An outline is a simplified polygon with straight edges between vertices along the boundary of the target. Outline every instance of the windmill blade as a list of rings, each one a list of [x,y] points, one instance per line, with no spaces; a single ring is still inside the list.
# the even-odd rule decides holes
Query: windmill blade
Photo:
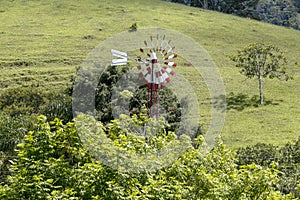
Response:
[[[146,74],[149,74],[149,69],[147,68],[145,70],[144,68],[141,72],[145,78]]]
[[[146,40],[144,40],[144,43],[147,49],[151,49],[153,46],[152,42],[151,41],[149,42]]]
[[[112,61],[111,65],[114,66],[123,65],[127,64],[128,60],[128,58],[127,53],[119,51],[112,49],[111,50],[112,56],[117,58],[112,59]]]
[[[151,46],[150,49],[155,49],[155,47],[153,43],[153,36],[150,36],[150,42]]]
[[[143,54],[148,56],[149,58],[150,56],[150,54],[146,52],[143,48],[140,48],[140,52],[144,53]]]
[[[157,79],[158,83],[159,84],[164,83],[164,77],[163,79],[161,71],[157,71],[159,72],[156,72],[156,77],[158,80]]]
[[[176,74],[175,73],[175,72],[168,67],[166,66],[164,66],[166,72],[172,75]]]
[[[174,50],[175,48],[175,46],[171,47],[167,52],[168,54]]]
[[[173,54],[169,56],[164,58],[164,60],[169,60],[173,59],[177,57],[177,54]]]
[[[170,82],[171,80],[168,75],[167,73],[163,73],[162,75],[163,79],[167,82]]]
[[[127,59],[112,59],[111,65],[113,66],[126,65],[127,63]]]
[[[166,71],[165,67],[164,69],[163,67],[160,71],[161,74],[165,73]]]
[[[159,82],[160,84],[164,83],[164,80],[162,76],[159,77]]]
[[[159,84],[159,79],[157,78],[155,78],[154,81],[155,84]]]
[[[156,40],[156,46],[155,50],[158,51],[158,48],[159,44],[158,46],[159,40],[159,35],[157,33]]]
[[[168,44],[165,40],[165,36],[164,34],[162,41],[160,45],[160,53],[163,54],[163,52],[165,49],[165,48]]]
[[[175,62],[164,62],[164,64],[165,64],[172,67],[176,67],[177,65],[177,63]]]
[[[147,82],[148,83],[152,83],[152,79],[150,78],[152,78],[150,74],[148,74],[145,76],[144,77]]]

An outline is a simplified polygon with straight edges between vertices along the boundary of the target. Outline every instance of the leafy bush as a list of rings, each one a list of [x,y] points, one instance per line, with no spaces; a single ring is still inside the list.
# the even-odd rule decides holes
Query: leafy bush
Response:
[[[273,162],[278,163],[278,169],[280,172],[280,179],[278,187],[278,190],[285,194],[291,193],[297,197],[300,197],[300,193],[297,187],[298,182],[299,184],[300,168],[300,138],[293,143],[287,143],[284,147],[280,148],[269,144],[259,144],[252,146],[247,147],[238,149],[236,155],[237,161],[236,163],[241,166],[247,164],[253,163],[257,164],[261,166],[269,166]]]
[[[46,199],[52,196],[56,196],[64,191],[63,195],[72,194],[72,190],[68,189],[75,182],[72,179],[73,169],[77,167],[91,161],[91,158],[87,152],[80,143],[74,124],[70,123],[63,125],[61,121],[57,119],[47,124],[45,116],[40,116],[34,131],[30,131],[24,138],[24,143],[19,144],[18,156],[10,167],[15,173],[8,177],[9,188],[5,193],[0,195],[1,199]]]
[[[17,144],[21,142],[23,137],[28,131],[30,127],[30,117],[28,116],[18,116],[12,117],[7,114],[0,112],[0,151],[8,153],[12,153],[14,150]]]
[[[18,156],[10,167],[15,172],[8,179],[6,185],[0,185],[0,199],[7,199],[200,199],[291,199],[291,196],[286,196],[275,190],[274,186],[278,183],[279,179],[276,165],[272,164],[268,167],[263,167],[254,164],[239,166],[235,163],[234,153],[229,150],[220,142],[208,152],[202,148],[206,146],[203,137],[199,136],[194,142],[198,143],[199,148],[194,148],[190,139],[186,136],[184,144],[189,147],[176,160],[165,167],[152,171],[130,173],[125,171],[112,168],[101,161],[94,161],[92,157],[82,144],[79,138],[78,127],[73,123],[63,124],[61,120],[56,119],[51,122],[47,122],[45,116],[40,116],[34,129],[24,137],[24,142],[18,145]],[[147,140],[133,131],[132,126],[142,126],[150,120],[144,113],[143,116],[123,117],[124,120],[115,120],[106,128],[110,129],[106,132],[104,126],[90,117],[82,115],[77,118],[86,127],[90,127],[90,135],[96,138],[100,136],[112,141],[114,145],[106,149],[108,156],[114,148],[130,153],[163,148],[168,143],[179,142],[176,136],[164,135],[164,125],[162,121],[157,121],[156,127],[160,127],[161,131]],[[144,149],[139,147],[148,147]]]
[[[45,115],[51,121],[57,118],[61,119],[64,123],[70,122],[73,118],[72,107],[72,98],[68,94],[60,93],[59,93],[50,98],[47,104],[46,104],[40,113]]]
[[[285,193],[290,193],[290,192],[294,193],[297,197],[300,197],[300,192],[297,188],[297,184],[299,183],[300,171],[300,138],[298,138],[298,140],[293,143],[289,143],[287,144],[283,147],[279,149],[278,164],[279,162],[280,169],[283,173],[281,179],[281,181],[280,190]]]
[[[40,109],[41,106],[45,104],[46,100],[46,93],[37,88],[31,87],[26,87],[20,88],[22,87],[19,88],[14,88],[8,89],[3,92],[0,97],[0,108],[3,112],[7,113],[12,116],[15,116],[27,114],[38,113]]]
[[[269,144],[258,143],[256,145],[238,149],[236,154],[237,162],[238,165],[246,165],[254,163],[263,166],[269,166],[272,162],[276,162],[277,160],[277,147],[273,145]]]
[[[16,155],[15,154],[14,150],[17,144],[21,142],[25,134],[27,133],[31,126],[31,117],[29,116],[16,116],[12,117],[5,113],[1,112],[0,113],[0,182],[4,181],[8,173],[8,169],[7,165],[11,162],[12,157]]]

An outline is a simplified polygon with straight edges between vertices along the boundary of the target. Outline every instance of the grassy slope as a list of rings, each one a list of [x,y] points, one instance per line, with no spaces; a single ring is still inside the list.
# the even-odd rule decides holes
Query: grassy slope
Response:
[[[7,1],[1,2],[0,13],[0,65],[1,69],[0,80],[1,91],[8,88],[32,85],[51,90],[60,89],[69,86],[71,76],[75,74],[75,67],[79,65],[89,51],[108,37],[128,29],[132,23],[137,22],[138,27],[161,27],[176,30],[193,38],[208,51],[218,66],[224,80],[227,94],[232,92],[236,95],[241,93],[250,97],[257,94],[257,84],[255,80],[244,80],[227,56],[251,42],[262,42],[276,45],[286,51],[289,62],[288,71],[294,74],[294,80],[286,83],[273,80],[265,80],[265,97],[277,105],[269,105],[262,107],[246,107],[240,111],[232,109],[227,111],[226,123],[222,135],[225,142],[230,146],[236,147],[259,142],[282,144],[300,136],[300,104],[298,100],[300,96],[300,66],[300,32],[255,21],[209,11],[191,8],[158,0],[115,0],[57,1],[18,1]],[[204,128],[209,120],[209,103],[206,88],[199,87],[197,91],[201,102]],[[202,80],[195,80],[191,69],[178,68],[185,73],[189,80],[200,85]]]

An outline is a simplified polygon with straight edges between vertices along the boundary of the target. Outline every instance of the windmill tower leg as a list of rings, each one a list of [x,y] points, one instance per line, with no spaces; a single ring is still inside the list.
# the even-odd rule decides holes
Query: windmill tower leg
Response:
[[[159,115],[158,104],[158,93],[159,85],[157,84],[152,83],[148,84],[148,115],[153,118],[158,119]]]

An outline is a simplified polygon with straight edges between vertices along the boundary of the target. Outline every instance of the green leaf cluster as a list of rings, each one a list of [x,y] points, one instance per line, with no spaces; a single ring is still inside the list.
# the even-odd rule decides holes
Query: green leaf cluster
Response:
[[[292,143],[288,143],[284,146],[280,148],[276,146],[269,144],[260,143],[253,146],[250,146],[243,148],[238,149],[236,156],[237,160],[237,164],[241,166],[244,165],[248,165],[254,163],[261,166],[269,166],[272,162],[276,162],[278,166],[278,170],[280,171],[280,179],[279,183],[277,187],[279,191],[285,194],[291,193],[295,196],[299,198],[300,194],[298,186],[299,182],[300,166],[300,137],[298,140]]]
[[[276,78],[288,80],[290,78],[285,71],[283,66],[287,64],[287,59],[284,57],[283,52],[279,48],[272,45],[267,45],[260,43],[254,43],[249,45],[243,49],[238,51],[237,55],[231,57],[232,61],[236,62],[236,67],[240,68],[240,72],[248,78],[259,78],[259,76],[271,78]]]
[[[194,142],[187,136],[178,137],[174,134],[165,135],[164,128],[164,120],[157,121],[155,127],[158,131],[149,136],[147,140],[133,131],[137,127],[143,127],[151,121],[146,115],[129,117],[124,115],[120,120],[114,120],[105,128],[100,122],[93,124],[89,116],[79,115],[75,122],[64,124],[58,118],[48,123],[44,116],[40,116],[34,129],[25,136],[23,142],[18,145],[18,156],[10,167],[12,172],[5,184],[0,185],[0,199],[7,199],[271,199],[292,198],[281,193],[275,189],[279,181],[279,173],[276,166],[273,162],[267,167],[252,164],[237,166],[235,158],[235,154],[218,141],[216,146],[208,150],[202,136],[198,136]],[[84,146],[80,139],[83,133],[82,127],[91,132],[90,136],[94,135],[94,141],[100,138],[110,140],[112,144],[105,149],[107,155],[113,154],[114,148],[129,154],[136,153],[142,153],[146,151],[157,151],[162,150],[170,144],[183,144],[188,147],[174,160],[166,165],[158,169],[132,172],[122,168],[116,168],[103,158],[95,160],[90,152]],[[154,164],[153,157],[149,156],[147,160]],[[139,164],[143,166],[144,162]]]

